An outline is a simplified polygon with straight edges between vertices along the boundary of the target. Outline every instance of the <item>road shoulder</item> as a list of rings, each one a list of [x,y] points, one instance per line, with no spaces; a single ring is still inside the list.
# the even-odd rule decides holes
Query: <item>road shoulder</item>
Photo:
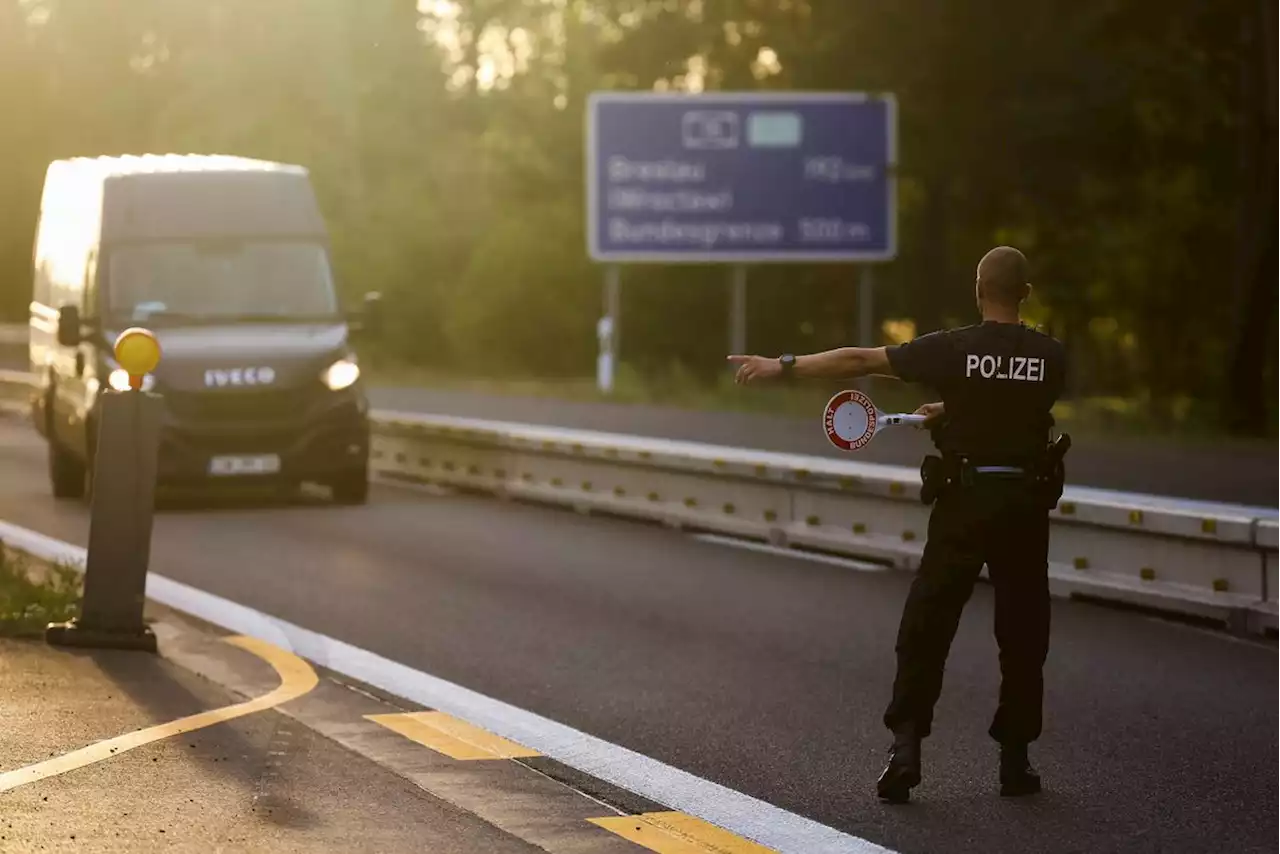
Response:
[[[170,651],[193,646],[190,634],[178,635],[162,622],[166,649],[161,655],[111,650],[67,650],[28,640],[0,639],[0,679],[4,724],[0,729],[0,850],[146,851],[155,849],[296,852],[490,851],[517,854],[538,850],[535,846],[434,795],[274,710],[264,710],[181,732],[168,730],[153,739],[148,733],[242,704],[277,688],[271,666],[242,649],[221,642],[215,656],[257,684],[245,695],[189,671]]]

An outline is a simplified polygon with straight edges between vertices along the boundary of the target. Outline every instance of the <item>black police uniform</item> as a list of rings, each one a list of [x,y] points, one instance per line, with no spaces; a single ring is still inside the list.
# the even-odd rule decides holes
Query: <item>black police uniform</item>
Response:
[[[1002,677],[998,705],[988,734],[1000,744],[1002,794],[1027,794],[1039,790],[1039,778],[1026,760],[1026,745],[1040,737],[1042,721],[1043,668],[1049,645],[1050,608],[1047,576],[1048,514],[1061,492],[1061,457],[1052,463],[1050,409],[1063,390],[1066,359],[1062,343],[1022,324],[989,322],[933,333],[887,349],[890,364],[899,378],[931,387],[939,394],[946,413],[931,433],[941,456],[929,456],[922,468],[926,503],[934,503],[923,556],[902,614],[896,645],[898,668],[884,724],[896,734],[891,759],[878,783],[879,796],[890,801],[906,800],[919,779],[919,741],[930,734],[934,708],[940,693],[945,662],[964,606],[985,562],[995,590],[995,627]]]

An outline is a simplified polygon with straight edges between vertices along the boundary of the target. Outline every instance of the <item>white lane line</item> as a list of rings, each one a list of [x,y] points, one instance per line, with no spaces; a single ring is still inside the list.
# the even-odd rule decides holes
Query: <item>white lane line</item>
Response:
[[[673,809],[686,813],[785,854],[896,854],[890,849],[834,829],[567,726],[375,654],[151,572],[147,580],[147,598],[234,632],[258,638],[331,670],[390,693],[455,716],[495,734],[538,751],[569,766]],[[39,558],[83,568],[87,550],[0,520],[0,541]]]
[[[860,571],[877,572],[889,571],[890,567],[870,562],[777,546],[713,534],[694,534],[692,538],[700,541],[789,558],[833,565]]]

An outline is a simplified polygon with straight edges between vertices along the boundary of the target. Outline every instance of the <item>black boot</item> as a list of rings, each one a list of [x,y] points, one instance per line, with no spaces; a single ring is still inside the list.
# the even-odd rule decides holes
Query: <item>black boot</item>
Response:
[[[921,742],[911,727],[895,732],[894,740],[889,761],[879,778],[877,784],[877,793],[881,800],[892,803],[905,803],[910,799],[910,789],[919,784],[921,779],[920,756]]]
[[[1041,783],[1039,775],[1030,764],[1026,744],[1002,744],[1000,752],[1000,780],[1002,796],[1021,796],[1034,794],[1041,791]]]

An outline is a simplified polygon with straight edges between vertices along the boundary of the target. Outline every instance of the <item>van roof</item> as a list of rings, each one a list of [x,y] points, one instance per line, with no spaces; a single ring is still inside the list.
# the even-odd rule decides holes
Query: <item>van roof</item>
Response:
[[[307,176],[308,170],[303,166],[225,154],[168,153],[152,154],[87,157],[77,157],[56,161],[50,165],[50,169],[68,169],[93,173],[98,179],[162,173],[201,172],[276,172]]]
[[[51,163],[47,183],[57,196],[65,193],[95,208],[102,241],[222,238],[251,235],[285,237],[324,237],[326,229],[307,169],[301,166],[228,155],[192,154],[158,154],[74,158]]]

